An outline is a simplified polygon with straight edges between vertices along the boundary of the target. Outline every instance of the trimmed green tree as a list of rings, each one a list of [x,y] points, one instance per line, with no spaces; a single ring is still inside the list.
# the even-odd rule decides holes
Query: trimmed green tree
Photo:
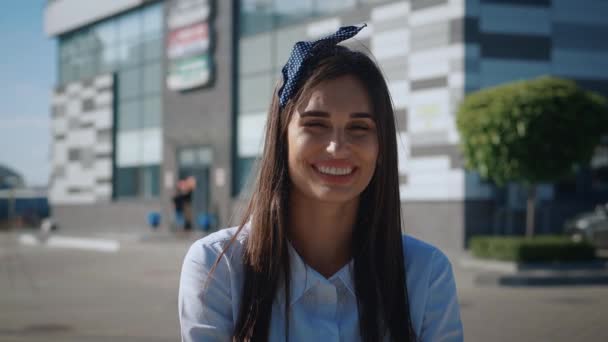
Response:
[[[531,237],[534,231],[534,206],[536,194],[535,188],[538,183],[552,183],[571,175],[576,165],[585,164],[589,162],[602,135],[608,133],[608,101],[599,94],[583,90],[573,81],[547,76],[531,80],[520,81],[478,91],[466,96],[459,109],[456,120],[461,139],[461,147],[467,168],[478,172],[482,178],[490,180],[502,187],[508,182],[516,182],[526,186],[528,193],[526,219],[526,236]]]

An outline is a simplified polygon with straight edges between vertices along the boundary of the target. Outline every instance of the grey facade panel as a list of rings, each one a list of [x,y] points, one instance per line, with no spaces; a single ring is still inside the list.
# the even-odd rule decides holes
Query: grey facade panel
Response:
[[[109,232],[128,233],[135,234],[149,231],[146,222],[147,215],[153,211],[159,211],[160,207],[159,201],[129,201],[128,200],[111,203],[97,203],[94,205],[87,204],[79,205],[59,205],[53,206],[53,217],[59,224],[60,230],[65,233],[75,232],[80,234],[86,232],[92,233],[97,232]]]
[[[52,116],[53,117],[55,118],[60,117],[65,115],[65,107],[62,105],[53,105],[51,110]]]
[[[94,99],[90,98],[86,98],[88,99],[84,99],[82,103],[82,110],[85,112],[93,110],[95,107]]]
[[[407,113],[407,109],[396,109],[394,113],[396,121],[397,121],[397,129],[400,131],[407,131],[408,126]]]
[[[81,157],[81,153],[80,149],[78,149],[72,148],[74,149],[69,149],[68,154],[68,160],[71,161],[80,161]]]
[[[462,154],[459,149],[458,145],[431,145],[427,146],[411,146],[411,156],[414,157],[425,156],[429,156],[448,155],[450,159],[450,167],[454,169],[462,169],[464,166],[464,162]]]
[[[421,239],[438,247],[444,252],[449,254],[461,252],[465,244],[465,232],[464,203],[461,201],[447,201],[437,202],[418,201],[402,203],[402,209],[405,233]]]
[[[481,33],[480,38],[481,56],[490,58],[509,59],[527,60],[550,61],[551,57],[551,50],[552,46],[551,37],[502,34]]]
[[[411,89],[412,91],[428,89],[435,88],[442,88],[448,86],[448,80],[446,76],[440,76],[442,77],[437,77],[425,79],[411,81]]]
[[[451,26],[449,21],[442,21],[440,22],[435,22],[418,26],[411,29],[411,43],[410,41],[412,52],[447,46],[449,44],[451,37]]]
[[[411,9],[414,11],[424,9],[431,7],[442,5],[448,3],[448,0],[411,0]]]

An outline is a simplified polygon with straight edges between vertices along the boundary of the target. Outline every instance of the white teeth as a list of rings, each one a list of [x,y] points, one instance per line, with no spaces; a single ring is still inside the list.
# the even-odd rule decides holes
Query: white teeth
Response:
[[[325,167],[321,166],[317,166],[317,170],[321,172],[322,173],[332,175],[345,175],[349,174],[353,171],[352,167],[345,168]]]

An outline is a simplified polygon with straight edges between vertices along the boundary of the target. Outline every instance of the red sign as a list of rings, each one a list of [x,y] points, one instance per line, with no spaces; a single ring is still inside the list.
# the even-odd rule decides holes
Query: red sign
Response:
[[[202,23],[198,23],[175,30],[169,33],[168,40],[168,57],[172,59],[196,53],[199,53],[208,50],[210,41],[209,26],[207,22]]]

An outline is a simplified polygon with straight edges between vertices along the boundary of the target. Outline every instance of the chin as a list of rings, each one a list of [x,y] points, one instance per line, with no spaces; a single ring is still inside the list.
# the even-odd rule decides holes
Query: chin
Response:
[[[361,193],[353,191],[353,189],[314,189],[312,192],[313,197],[318,200],[322,202],[339,203],[346,203],[354,201],[358,199]]]

